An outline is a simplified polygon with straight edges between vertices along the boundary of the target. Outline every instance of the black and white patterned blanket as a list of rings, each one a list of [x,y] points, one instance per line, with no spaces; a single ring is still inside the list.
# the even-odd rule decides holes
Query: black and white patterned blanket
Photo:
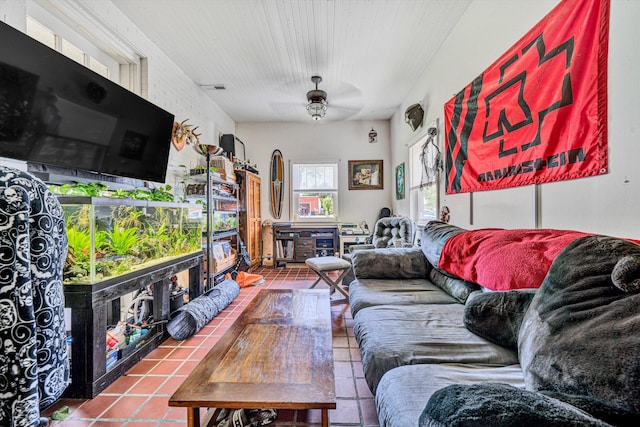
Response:
[[[69,363],[67,355],[62,274],[68,246],[62,209],[56,198],[42,181],[28,173],[0,166],[0,425],[15,427],[38,425],[40,409],[49,405],[59,398],[68,384],[69,378]]]

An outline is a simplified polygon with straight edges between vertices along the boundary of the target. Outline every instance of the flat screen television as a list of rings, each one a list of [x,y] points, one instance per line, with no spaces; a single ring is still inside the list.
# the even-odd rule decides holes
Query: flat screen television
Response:
[[[78,170],[156,182],[165,182],[174,116],[168,112],[0,21],[0,156],[71,170]]]

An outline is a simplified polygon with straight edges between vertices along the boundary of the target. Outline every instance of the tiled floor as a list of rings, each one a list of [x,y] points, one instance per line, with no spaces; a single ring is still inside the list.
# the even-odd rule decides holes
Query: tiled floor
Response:
[[[307,288],[315,281],[316,274],[305,268],[263,268],[254,272],[265,276],[266,282],[259,286],[241,289],[240,295],[230,305],[193,337],[180,342],[170,338],[157,348],[99,395],[90,400],[62,399],[43,412],[42,416],[50,416],[52,412],[65,405],[69,407],[69,416],[63,421],[51,421],[49,426],[136,427],[169,427],[186,425],[186,410],[182,408],[169,408],[168,399],[200,360],[212,347],[261,288]],[[347,305],[336,305],[332,307],[333,340],[337,405],[337,409],[330,411],[330,426],[378,426],[374,401],[364,379],[360,354],[353,335],[353,321]],[[320,424],[320,410],[302,411],[280,411],[276,422],[271,426],[314,426]]]

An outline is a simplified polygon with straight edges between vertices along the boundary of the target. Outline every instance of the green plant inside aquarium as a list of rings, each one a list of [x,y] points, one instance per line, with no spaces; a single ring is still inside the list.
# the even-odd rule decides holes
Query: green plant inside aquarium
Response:
[[[167,257],[177,256],[201,250],[201,221],[189,222],[187,207],[142,206],[117,205],[115,201],[113,205],[63,204],[69,248],[68,257],[65,264],[64,277],[65,283],[84,283],[92,281],[98,281],[144,267]],[[94,273],[90,272],[92,260],[94,264]]]

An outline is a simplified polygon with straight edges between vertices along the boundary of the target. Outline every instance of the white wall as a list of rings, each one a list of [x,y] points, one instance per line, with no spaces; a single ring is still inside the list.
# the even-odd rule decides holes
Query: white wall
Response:
[[[637,24],[640,13],[640,0],[611,0],[608,91],[609,103],[609,174],[600,176],[540,185],[538,226],[546,228],[566,228],[636,238],[640,237],[640,169],[636,164],[640,151],[638,136],[638,112],[640,52],[636,44],[640,38],[640,28]],[[442,121],[444,103],[470,82],[531,28],[559,2],[554,0],[474,0],[453,31],[391,121],[392,163],[408,161],[407,143],[413,141],[424,128],[413,133],[404,120],[404,110],[413,103],[423,101],[426,110],[425,125],[438,118]],[[451,222],[462,227],[536,227],[535,206],[536,191],[533,185],[511,189],[453,195],[441,195],[442,203],[451,209]],[[409,204],[406,200],[395,203],[394,210],[398,213],[409,213]]]
[[[365,221],[372,227],[381,208],[391,206],[391,198],[394,193],[394,166],[389,161],[389,121],[374,121],[373,126],[378,133],[378,143],[368,143],[368,134],[372,126],[372,121],[318,122],[307,123],[236,123],[237,137],[245,143],[248,159],[257,164],[261,179],[261,207],[263,220],[274,219],[270,210],[269,179],[269,166],[272,150],[279,149],[282,153],[286,164],[285,185],[285,199],[282,216],[279,221],[290,221],[290,173],[289,166],[291,161],[339,161],[339,198],[340,222],[358,222]],[[377,160],[383,159],[384,188],[380,190],[348,190],[348,181],[347,176],[348,160]]]

